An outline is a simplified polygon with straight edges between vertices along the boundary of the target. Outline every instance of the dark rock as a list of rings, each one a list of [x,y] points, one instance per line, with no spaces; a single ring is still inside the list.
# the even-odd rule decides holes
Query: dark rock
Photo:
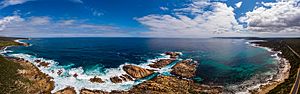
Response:
[[[155,62],[152,63],[154,64],[149,64],[150,67],[155,68],[160,68],[164,67],[172,62],[174,60],[168,59],[161,59]]]
[[[67,87],[54,93],[55,94],[76,94],[76,92],[74,88],[75,87]]]
[[[129,81],[133,81],[133,78],[127,74],[125,74],[121,75]]]
[[[109,94],[109,92],[107,92],[99,90],[93,90],[85,89],[81,89],[80,92],[80,94]]]
[[[111,82],[116,83],[122,83],[122,79],[121,79],[117,76],[112,77],[110,78]]]
[[[96,75],[94,78],[90,78],[90,80],[88,81],[95,83],[104,83],[104,82],[101,78],[97,78]]]
[[[166,55],[170,55],[171,58],[176,58],[182,54],[178,52],[165,52]]]

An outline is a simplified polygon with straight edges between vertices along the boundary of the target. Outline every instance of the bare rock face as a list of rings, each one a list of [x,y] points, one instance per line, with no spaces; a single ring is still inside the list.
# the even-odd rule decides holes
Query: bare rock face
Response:
[[[182,80],[175,77],[165,76],[159,76],[151,80],[147,81],[144,82],[136,86],[130,90],[129,91],[130,93],[145,94],[189,94],[189,92],[190,86],[192,82],[188,80]]]
[[[95,77],[90,79],[89,81],[95,83],[104,83],[104,82],[101,78],[97,78],[95,75]]]
[[[54,81],[52,81],[53,78],[48,75],[43,73],[36,67],[31,63],[28,61],[23,59],[13,58],[8,58],[13,62],[15,62],[21,65],[22,67],[23,68],[18,70],[18,75],[27,80],[25,81],[23,81],[17,80],[15,83],[25,89],[26,91],[22,93],[29,94],[43,93],[47,94],[51,92],[54,88]]]
[[[191,64],[192,60],[184,60],[180,62],[179,62],[174,66],[172,68],[171,74],[178,76],[180,76],[186,78],[191,78],[195,76],[196,69],[197,65],[197,63],[192,63]]]
[[[76,94],[76,92],[74,88],[75,87],[67,87],[54,93],[55,94]]]
[[[121,79],[117,76],[112,77],[110,78],[111,82],[116,83],[122,83],[122,79]]]
[[[47,68],[48,66],[49,68],[50,63],[39,60],[35,60],[34,63],[35,61],[38,65],[38,67],[42,66]]]
[[[165,52],[166,55],[170,55],[171,58],[176,58],[182,54],[178,52]]]
[[[80,94],[109,94],[109,92],[107,92],[99,90],[93,90],[85,89],[81,89],[80,92]]]
[[[172,62],[174,60],[168,59],[161,59],[155,62],[152,63],[154,64],[149,64],[150,67],[155,68],[160,68],[164,67]]]
[[[152,74],[154,72],[151,70],[145,69],[137,66],[131,65],[125,65],[123,68],[124,71],[131,76],[137,79],[143,78]]]

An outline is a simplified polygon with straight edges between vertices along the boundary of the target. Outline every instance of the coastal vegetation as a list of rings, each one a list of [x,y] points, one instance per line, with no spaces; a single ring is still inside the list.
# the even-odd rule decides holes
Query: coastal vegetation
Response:
[[[0,89],[1,93],[6,94],[36,94],[38,93],[49,94],[52,89],[53,89],[54,84],[55,83],[50,81],[51,78],[45,74],[39,71],[32,63],[24,61],[25,60],[15,58],[5,57],[2,55],[0,55]],[[20,38],[12,38],[0,37],[0,46],[1,50],[7,46],[17,46],[26,45],[28,44],[24,44],[13,41]]]
[[[298,69],[300,65],[300,58],[295,55],[288,47],[289,46],[298,53],[300,53],[300,39],[263,39],[267,41],[259,42],[252,42],[258,44],[261,46],[268,47],[272,48],[274,51],[281,51],[282,53],[283,54],[278,54],[282,57],[286,58],[289,62],[291,66],[289,76],[289,78],[284,81],[284,82],[280,84],[270,91],[269,92],[268,94],[285,94],[291,91],[292,88],[294,83],[297,76]]]
[[[21,89],[15,88],[18,86],[15,83],[16,80],[27,81],[21,77],[17,75],[17,70],[22,68],[19,64],[8,60],[1,55],[0,56],[0,87],[0,91],[3,93],[21,93],[24,91]],[[0,48],[2,49],[7,46],[15,46],[20,44],[13,41],[12,42],[13,38],[9,38],[1,37],[0,40]]]

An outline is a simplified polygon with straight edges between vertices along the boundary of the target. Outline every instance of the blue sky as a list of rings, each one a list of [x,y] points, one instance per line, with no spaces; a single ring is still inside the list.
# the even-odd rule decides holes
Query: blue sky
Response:
[[[292,6],[292,9],[285,9],[286,13],[299,9],[299,6],[294,5],[300,1],[296,0],[289,0],[284,2],[273,0],[0,0],[0,22],[1,28],[0,34],[7,36],[43,37],[85,37],[83,36],[107,37],[111,36],[116,37],[186,37],[223,36],[233,35],[238,36],[263,36],[267,35],[274,36],[284,36],[295,35],[294,31],[299,31],[298,24],[293,24],[293,27],[282,26],[274,31],[271,23],[278,22],[286,25],[290,25],[288,22],[276,19],[284,17],[287,15],[274,15],[277,14],[282,14],[281,11],[275,12],[272,14],[267,14],[270,11],[279,7],[283,8]],[[298,16],[294,17],[291,22],[299,21]],[[269,18],[268,19],[268,15],[276,17]],[[299,32],[295,32],[298,36]],[[265,16],[259,14],[266,14]],[[265,25],[269,26],[267,29]],[[280,3],[286,4],[286,6]],[[294,15],[297,15],[297,11]],[[283,18],[285,20],[291,20]],[[265,20],[260,20],[264,18]]]

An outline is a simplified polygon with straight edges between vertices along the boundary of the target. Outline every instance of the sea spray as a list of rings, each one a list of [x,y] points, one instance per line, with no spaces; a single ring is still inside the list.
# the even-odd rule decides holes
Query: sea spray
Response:
[[[145,78],[133,81],[129,81],[120,83],[112,83],[109,79],[114,76],[121,76],[122,74],[126,74],[126,72],[122,69],[124,65],[130,64],[131,63],[126,63],[121,65],[117,68],[106,68],[104,72],[102,73],[95,73],[95,71],[100,69],[96,68],[95,69],[97,70],[93,71],[94,70],[89,70],[89,72],[86,71],[82,68],[84,67],[72,68],[73,64],[63,66],[59,65],[59,63],[52,60],[44,59],[45,58],[40,58],[27,54],[19,53],[21,54],[17,54],[11,53],[13,54],[8,54],[8,56],[13,57],[22,58],[28,61],[33,63],[34,65],[38,66],[38,63],[35,63],[36,60],[49,63],[49,67],[37,67],[44,73],[45,73],[54,78],[55,86],[54,90],[51,92],[53,93],[66,87],[69,86],[75,87],[75,91],[79,92],[79,90],[84,88],[93,90],[94,89],[107,91],[116,90],[128,90],[133,86],[153,78],[154,77],[155,77],[161,73],[166,74],[170,74],[171,69],[178,61],[183,59],[179,59],[163,68],[162,69],[152,68],[148,66],[149,64],[159,60],[162,59],[170,59],[169,55],[162,54],[158,57],[154,59],[149,59],[146,63],[136,64],[131,64],[144,68],[158,70],[157,73],[155,73]],[[104,83],[93,83],[88,80],[96,76],[99,77],[105,81]],[[75,74],[79,75],[77,77],[73,77],[74,73]],[[59,71],[62,71],[61,75],[58,74]],[[94,72],[93,73],[88,73],[90,72]],[[99,75],[94,75],[97,74]]]
[[[229,92],[237,94],[250,94],[252,90],[253,91],[259,92],[260,91],[262,86],[264,86],[275,83],[280,82],[287,78],[290,67],[290,66],[287,60],[286,59],[279,56],[282,52],[280,51],[274,51],[270,48],[266,47],[263,47],[253,43],[251,42],[264,42],[264,40],[250,40],[252,41],[248,41],[245,43],[253,47],[257,47],[268,51],[268,52],[272,53],[271,58],[272,56],[274,60],[275,58],[275,62],[277,66],[277,68],[267,72],[259,74],[257,74],[254,76],[249,79],[251,80],[247,80],[237,85],[230,85],[226,87],[228,91]]]

